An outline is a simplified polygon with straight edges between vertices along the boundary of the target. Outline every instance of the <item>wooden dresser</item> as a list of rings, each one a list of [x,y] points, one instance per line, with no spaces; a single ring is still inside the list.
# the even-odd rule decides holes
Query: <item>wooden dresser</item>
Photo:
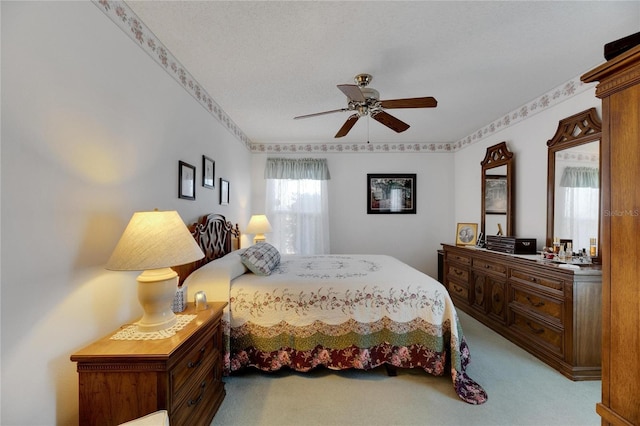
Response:
[[[461,246],[444,245],[444,282],[457,308],[465,312],[511,341],[534,355],[572,380],[586,380],[601,378],[601,291],[602,275],[599,266],[583,267],[579,270],[564,269],[553,263],[536,260],[537,256],[520,256]]]
[[[596,96],[602,99],[602,185],[601,254],[603,265],[603,348],[602,401],[595,407],[604,425],[640,425],[640,403],[637,398],[640,378],[640,268],[638,260],[640,247],[640,46],[636,46],[581,77],[584,82],[599,82],[596,88]]]
[[[209,425],[225,396],[224,384],[222,380],[222,335],[221,316],[225,303],[209,302],[209,309],[196,312],[192,303],[181,315],[198,315],[171,338],[155,340],[112,340],[111,338],[118,330],[71,355],[71,361],[77,362],[77,369],[79,376],[79,408],[80,425],[116,425],[148,414],[161,409],[167,409],[171,425]]]

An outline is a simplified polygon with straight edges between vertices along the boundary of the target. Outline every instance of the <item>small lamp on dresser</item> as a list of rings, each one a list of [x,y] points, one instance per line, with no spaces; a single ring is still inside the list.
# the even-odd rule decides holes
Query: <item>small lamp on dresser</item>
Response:
[[[254,239],[254,244],[266,241],[264,234],[272,231],[271,226],[266,216],[267,215],[253,215],[250,220],[247,227],[246,232],[248,234],[255,234]]]
[[[153,332],[168,328],[176,324],[176,317],[171,308],[178,284],[178,275],[170,267],[197,261],[205,256],[176,211],[156,211],[147,212],[135,212],[131,219],[107,263],[106,269],[117,271],[144,271],[138,277],[138,298],[145,314],[137,323],[139,332]]]

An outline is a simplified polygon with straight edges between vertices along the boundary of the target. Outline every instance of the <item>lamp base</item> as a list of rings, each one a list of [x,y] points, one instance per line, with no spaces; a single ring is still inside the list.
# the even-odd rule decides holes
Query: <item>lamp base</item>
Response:
[[[254,237],[254,244],[256,244],[260,242],[266,242],[266,238],[264,234],[256,234]]]
[[[143,316],[137,323],[138,331],[143,332],[153,332],[165,329],[175,325],[177,319],[172,309],[172,305],[178,286],[178,274],[170,268],[162,268],[160,269],[147,270],[138,276],[138,298],[144,312]]]

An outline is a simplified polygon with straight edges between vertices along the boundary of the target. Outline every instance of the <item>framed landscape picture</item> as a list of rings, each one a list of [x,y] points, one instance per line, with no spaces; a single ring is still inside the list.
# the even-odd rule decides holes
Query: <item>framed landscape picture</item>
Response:
[[[367,214],[416,214],[416,174],[367,174]]]

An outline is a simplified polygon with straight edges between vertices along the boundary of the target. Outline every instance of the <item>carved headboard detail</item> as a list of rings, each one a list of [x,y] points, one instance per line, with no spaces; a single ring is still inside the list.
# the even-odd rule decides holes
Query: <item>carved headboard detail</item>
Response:
[[[217,214],[208,214],[201,217],[197,223],[187,226],[196,241],[205,254],[203,259],[188,264],[177,266],[172,268],[178,273],[180,284],[194,271],[208,263],[229,253],[240,248],[240,233],[238,224],[234,225],[226,219],[223,215]]]

